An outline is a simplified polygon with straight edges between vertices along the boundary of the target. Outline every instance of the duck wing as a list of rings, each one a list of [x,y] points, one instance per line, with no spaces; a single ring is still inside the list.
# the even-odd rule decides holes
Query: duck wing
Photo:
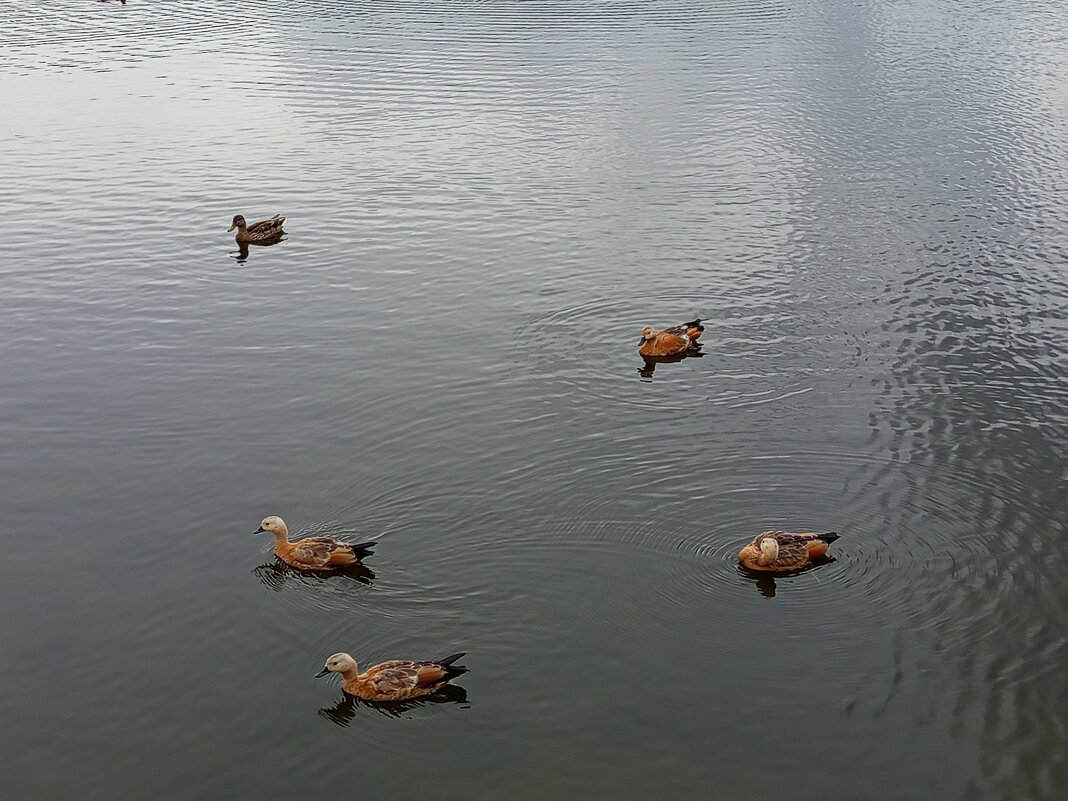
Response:
[[[817,532],[800,532],[796,533],[789,533],[789,536],[800,540],[807,543],[810,542],[820,541],[830,543],[840,538],[840,535],[836,532],[827,532],[823,533]]]
[[[653,357],[674,355],[688,351],[694,343],[684,334],[676,334],[665,331],[656,333],[651,339],[643,341],[638,350],[640,355]]]
[[[280,229],[284,223],[286,218],[279,215],[274,215],[271,219],[254,223],[248,226],[246,230],[250,233],[264,233],[275,230]]]
[[[309,544],[324,545],[328,546],[332,549],[347,546],[348,543],[329,537],[322,536],[318,537],[312,537],[306,538],[300,541],[301,544]]]
[[[437,686],[467,671],[466,667],[450,665],[464,654],[457,654],[440,661],[421,661],[393,660],[375,665],[364,674],[364,682],[371,687],[378,696],[389,699],[398,700],[414,696],[425,695]]]
[[[785,570],[797,569],[805,565],[809,559],[809,554],[806,544],[808,540],[803,536],[784,531],[770,531],[759,534],[753,541],[753,545],[759,550],[760,544],[762,540],[769,537],[774,539],[778,544],[778,557],[772,564],[776,569]]]
[[[326,546],[328,550],[330,563],[343,565],[357,562],[373,553],[372,546],[376,545],[378,541],[371,541],[360,543],[353,543],[328,537],[313,537],[300,541],[304,543]]]
[[[419,670],[421,663],[403,660],[392,660],[374,666],[367,671],[364,678],[364,682],[371,687],[376,695],[383,699],[390,700],[401,700],[417,692],[421,688]]]
[[[814,532],[800,532],[792,535],[800,541],[806,549],[809,557],[813,558],[825,555],[829,549],[831,543],[841,536],[836,532],[828,532],[824,533]]]
[[[661,333],[665,333],[680,336],[685,336],[692,340],[696,340],[704,330],[700,318],[693,321],[684,323],[664,329]]]
[[[308,538],[295,543],[291,551],[292,556],[299,561],[313,567],[324,567],[329,563],[331,555],[335,549],[336,541],[326,537],[321,538]]]

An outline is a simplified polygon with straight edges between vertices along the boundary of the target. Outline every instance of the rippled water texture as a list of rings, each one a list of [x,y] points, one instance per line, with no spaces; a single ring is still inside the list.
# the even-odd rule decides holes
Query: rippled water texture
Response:
[[[0,212],[5,220],[0,301],[0,507],[4,523],[1,733],[6,796],[20,801],[219,798],[666,799],[1068,799],[1068,591],[1065,587],[1068,502],[1068,19],[1062,2],[679,0],[675,2],[224,2],[44,0],[0,7]],[[449,697],[390,710],[344,702],[336,683],[311,677],[336,649],[367,661],[467,653],[468,673]],[[331,578],[285,570],[251,532],[272,512],[295,530],[381,540],[365,570]],[[842,531],[826,563],[794,576],[755,579],[734,562],[742,542],[771,526]],[[647,366],[636,354],[639,329],[697,317],[707,326],[701,355]],[[285,241],[239,253],[226,229],[233,215],[289,217]]]

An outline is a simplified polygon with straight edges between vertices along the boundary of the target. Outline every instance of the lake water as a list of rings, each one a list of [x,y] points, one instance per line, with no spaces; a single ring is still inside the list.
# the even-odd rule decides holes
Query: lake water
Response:
[[[5,219],[0,302],[0,505],[4,523],[1,742],[7,798],[42,799],[416,799],[1050,799],[1068,798],[1068,14],[1059,0],[787,0],[295,3],[39,0],[0,8],[0,212]],[[344,703],[336,682],[312,677],[338,649],[369,662],[466,652],[469,671],[449,698],[391,711]],[[255,527],[266,514],[283,515],[294,530],[381,540],[366,574],[322,578],[280,569]],[[793,577],[756,580],[736,567],[737,549],[760,530],[775,527],[841,531],[827,564]],[[647,367],[635,353],[641,326],[706,319],[703,355]],[[240,254],[226,228],[234,214],[288,217],[286,241]]]

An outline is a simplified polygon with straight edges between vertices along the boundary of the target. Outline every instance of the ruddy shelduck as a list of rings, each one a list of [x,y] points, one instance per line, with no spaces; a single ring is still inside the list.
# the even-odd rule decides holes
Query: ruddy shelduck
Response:
[[[839,538],[839,534],[835,532],[820,533],[810,532],[793,533],[784,531],[765,531],[758,535],[740,550],[739,560],[743,566],[751,570],[769,572],[782,572],[800,569],[814,559],[827,553],[830,543]]]
[[[274,552],[283,561],[294,567],[310,570],[329,570],[341,567],[360,565],[362,560],[373,553],[370,549],[378,541],[370,541],[362,543],[352,543],[328,537],[311,537],[292,542],[288,541],[288,530],[284,521],[278,516],[270,516],[263,519],[255,534],[267,532],[274,535]]]
[[[344,692],[367,701],[385,702],[413,699],[429,695],[440,689],[452,679],[469,671],[466,667],[452,663],[466,655],[464,651],[436,661],[420,661],[392,660],[374,665],[361,673],[354,658],[348,654],[341,652],[330,656],[316,678],[332,673],[340,673],[342,678],[341,685]]]
[[[642,329],[640,345],[637,353],[646,357],[662,357],[683,354],[700,346],[698,340],[704,330],[700,318],[696,320],[660,330],[647,326]]]

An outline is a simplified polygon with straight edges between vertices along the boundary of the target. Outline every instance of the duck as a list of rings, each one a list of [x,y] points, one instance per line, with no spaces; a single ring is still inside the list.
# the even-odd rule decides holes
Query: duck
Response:
[[[288,529],[283,519],[277,516],[268,516],[262,520],[260,526],[253,534],[272,533],[275,539],[274,548],[275,554],[286,563],[294,567],[307,570],[328,570],[362,564],[362,560],[374,552],[369,549],[378,543],[373,541],[359,543],[352,543],[327,537],[311,537],[292,542],[288,542]]]
[[[808,564],[814,559],[826,554],[832,542],[841,536],[835,532],[820,533],[808,532],[764,531],[743,547],[739,554],[739,560],[745,568],[756,571],[769,572],[780,572],[797,570]]]
[[[328,657],[323,668],[315,677],[319,678],[331,673],[340,673],[342,678],[341,687],[345,693],[367,701],[385,702],[407,700],[427,696],[444,687],[450,680],[468,672],[468,667],[453,664],[467,653],[457,653],[436,661],[421,661],[391,660],[374,665],[361,673],[355,659],[347,653],[339,652]]]
[[[683,354],[700,346],[698,341],[704,329],[699,318],[695,320],[660,330],[647,326],[642,329],[640,345],[638,353],[645,357],[662,357]]]
[[[238,243],[247,242],[260,242],[276,238],[284,234],[283,227],[286,218],[276,214],[273,218],[247,225],[245,219],[242,215],[235,215],[228,232],[238,228],[235,238]]]

